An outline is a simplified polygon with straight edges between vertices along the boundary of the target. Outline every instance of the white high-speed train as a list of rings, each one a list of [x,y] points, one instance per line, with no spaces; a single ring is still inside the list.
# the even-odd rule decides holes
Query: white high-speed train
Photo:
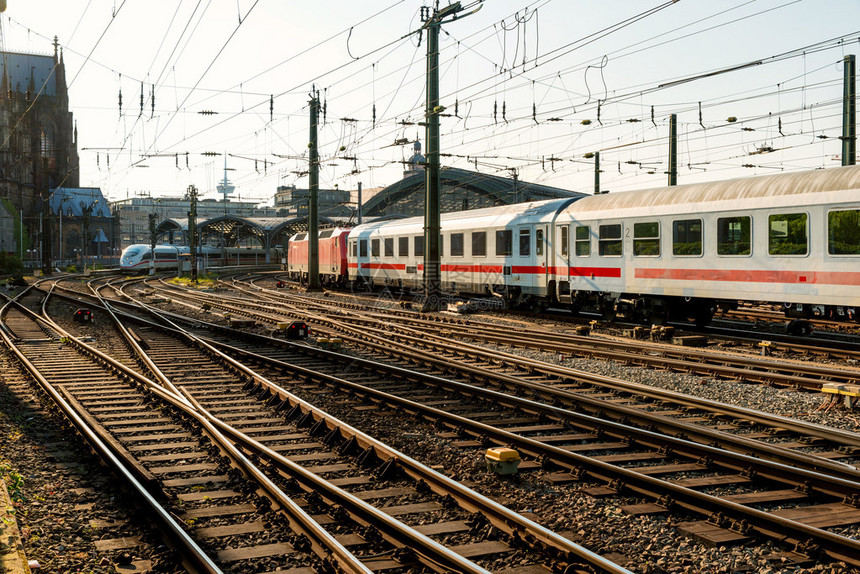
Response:
[[[198,256],[203,267],[237,265],[253,265],[265,263],[265,250],[257,248],[245,248],[241,247],[221,248],[204,245],[199,248]],[[123,251],[120,258],[120,269],[129,272],[147,272],[153,259],[153,252],[150,245],[144,244],[137,244],[126,247]],[[189,246],[166,244],[155,246],[154,257],[154,266],[156,270],[173,269],[177,267],[179,259],[191,257]],[[279,261],[283,251],[276,249],[269,249],[270,261]]]
[[[503,296],[512,305],[544,306],[558,302],[574,309],[597,308],[608,320],[618,314],[658,324],[673,317],[707,323],[718,307],[733,308],[741,301],[781,303],[789,316],[806,317],[816,315],[855,320],[860,309],[860,165],[827,169],[539,202],[442,214],[442,280],[445,291]],[[347,266],[349,281],[374,286],[384,285],[421,288],[423,276],[423,217],[364,224],[349,232]]]

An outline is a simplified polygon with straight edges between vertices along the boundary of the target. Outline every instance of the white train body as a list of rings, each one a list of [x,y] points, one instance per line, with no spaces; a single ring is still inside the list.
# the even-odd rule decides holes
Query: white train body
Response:
[[[860,166],[838,168],[540,202],[442,214],[442,288],[453,292],[490,293],[506,297],[511,303],[531,302],[539,306],[558,301],[576,307],[596,306],[610,317],[619,312],[658,322],[669,314],[707,321],[717,305],[731,307],[739,301],[781,302],[799,316],[808,315],[811,307],[849,315],[860,308]],[[351,281],[420,288],[423,272],[423,217],[361,225],[349,234],[348,264]]]
[[[561,199],[493,208],[489,208],[444,214],[442,218],[442,284],[444,289],[452,292],[489,293],[496,287],[498,293],[514,289],[529,295],[542,296],[546,294],[549,265],[552,257],[546,239],[559,213],[573,199]],[[423,217],[360,225],[349,234],[348,257],[351,279],[378,285],[392,285],[416,288],[423,282]],[[520,252],[520,240],[539,246],[529,253]],[[540,239],[531,240],[538,234]]]
[[[265,253],[263,249],[255,248],[230,248],[226,249],[204,245],[199,248],[198,255],[200,265],[204,267],[238,265],[253,265],[265,263]],[[149,244],[134,244],[125,248],[120,257],[120,267],[122,271],[134,273],[148,271],[153,260],[153,253]],[[189,246],[165,244],[155,246],[154,257],[154,266],[156,270],[176,269],[180,259],[187,259],[191,256]],[[270,261],[279,261],[282,251],[273,248],[270,252]]]

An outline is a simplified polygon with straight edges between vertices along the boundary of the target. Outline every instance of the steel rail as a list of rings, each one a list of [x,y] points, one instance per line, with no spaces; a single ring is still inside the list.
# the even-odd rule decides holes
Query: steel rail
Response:
[[[93,355],[113,365],[122,367],[125,374],[136,380],[162,399],[200,422],[205,428],[210,438],[243,473],[259,484],[271,500],[280,506],[288,520],[293,531],[304,534],[311,543],[311,548],[324,562],[336,564],[342,572],[357,574],[369,574],[370,570],[292,500],[214,428],[208,418],[199,412],[183,393],[169,381],[151,360],[145,362],[164,386],[149,379],[117,362],[97,349],[90,347],[71,335],[65,334],[70,340]],[[126,329],[120,329],[126,342],[138,351],[138,358],[143,351],[138,344]],[[102,299],[103,307],[117,324],[120,322],[108,305]],[[47,296],[42,305],[47,304]]]
[[[860,566],[860,543],[795,521],[779,517],[660,480],[628,469],[621,468],[530,439],[454,415],[446,415],[452,418],[461,418],[460,424],[470,427],[476,435],[490,437],[500,444],[513,444],[535,456],[548,456],[554,462],[575,470],[580,469],[598,479],[614,484],[621,482],[625,488],[657,500],[666,500],[667,491],[671,498],[669,504],[676,504],[689,510],[704,514],[717,512],[733,521],[733,527],[742,530],[753,528],[762,534],[782,540],[787,536],[800,549],[808,545],[808,540],[815,540],[822,544],[823,551],[835,559],[844,560]],[[856,493],[856,484],[843,485]],[[499,393],[498,400],[510,400],[508,396]],[[814,473],[807,476],[808,483],[816,478]],[[285,364],[290,368],[298,367]]]
[[[860,565],[860,542],[794,521],[705,494],[627,469],[599,461],[474,421],[415,403],[408,406],[421,412],[437,414],[457,423],[462,428],[468,428],[474,436],[489,437],[498,444],[513,445],[538,458],[547,457],[553,462],[576,472],[584,472],[596,479],[618,485],[620,480],[625,488],[670,505],[676,504],[681,507],[705,515],[717,513],[729,518],[734,528],[744,530],[752,527],[765,536],[782,540],[788,538],[801,549],[811,539],[819,542],[823,551],[833,558]],[[815,481],[826,480],[832,485],[840,485],[833,492],[857,493],[858,484],[776,464],[741,455],[735,455],[755,466],[762,464],[770,467],[769,474],[777,476],[781,473],[791,472],[804,477],[803,482],[815,489]],[[285,396],[282,389],[255,377],[255,381],[277,393],[282,400]],[[479,389],[501,402],[511,401],[511,396],[501,393]],[[335,377],[315,373],[315,378],[322,378],[349,386],[354,384]],[[283,362],[283,367],[301,372],[301,367]],[[548,406],[535,403],[531,407],[551,410]],[[727,456],[715,448],[710,454],[717,456]],[[690,443],[686,447],[710,448]],[[445,381],[452,386],[467,385]],[[684,444],[680,438],[674,444]],[[398,399],[406,404],[407,399]]]
[[[186,566],[190,571],[209,574],[222,574],[221,570],[211,559],[188,535],[172,516],[137,479],[121,460],[120,456],[93,430],[63,396],[43,375],[14,343],[4,330],[0,335],[6,345],[14,354],[18,360],[34,378],[42,389],[51,399],[102,460],[106,461],[125,482],[130,489],[157,520],[167,542],[179,552]],[[30,310],[16,302],[10,300],[3,308],[4,315],[10,305],[14,305],[36,321],[37,317]],[[65,332],[52,323],[51,328],[56,328],[60,334]]]
[[[637,409],[590,399],[587,395],[498,373],[473,365],[424,353],[421,359],[445,370],[450,370],[453,363],[457,364],[460,370],[483,380],[503,381],[511,388],[525,388],[543,395],[550,401],[562,398],[591,405],[596,411],[616,410],[619,419],[638,420],[644,425],[655,425],[679,434],[698,437],[705,445],[715,441],[743,452],[765,452],[774,460],[818,471],[831,473],[854,480],[860,476],[852,467],[809,454],[790,450],[726,433],[711,430],[673,419],[647,413]],[[478,346],[461,343],[459,351],[493,362],[503,362],[516,366],[525,366],[530,372],[540,372],[548,375],[635,393],[698,408],[706,408],[725,415],[757,421],[796,432],[860,447],[860,438],[856,434],[798,422],[788,418],[738,407],[733,407],[705,399],[658,390],[648,386],[549,364],[512,355],[488,350]],[[390,352],[393,344],[388,330],[366,328],[358,330],[340,324],[342,331],[351,330],[356,340],[368,344],[368,331],[377,332],[376,348],[383,352]],[[398,345],[403,353],[414,354],[430,339],[436,339],[447,348],[451,344],[442,337],[420,332],[406,342]],[[328,322],[339,323],[329,317]]]
[[[493,433],[487,433],[488,429],[484,428],[477,432],[481,432],[484,436],[489,436]],[[801,534],[810,534],[808,533],[813,532],[818,529],[815,529],[804,531],[801,528]],[[511,437],[505,436],[503,436],[501,440],[510,442]],[[561,450],[562,453],[564,453],[564,456],[569,456],[573,453],[569,453],[566,451]],[[763,529],[762,531],[766,533],[767,531],[768,533],[767,524]],[[740,505],[736,505],[740,508],[743,509],[747,508]],[[659,479],[650,479],[650,476],[649,479],[655,481],[660,482]],[[804,540],[800,539],[799,539],[795,541],[797,542],[801,542]],[[625,477],[627,478],[627,482],[630,482],[630,477]],[[583,457],[585,460],[590,461],[587,457]],[[553,456],[553,460],[557,460],[555,456]],[[607,476],[603,478],[610,480]],[[355,361],[355,358],[351,358],[351,360]],[[765,516],[771,516],[769,515],[768,515],[765,512]],[[528,451],[524,449],[525,452],[529,452]],[[782,524],[782,526],[787,526],[784,524]],[[744,518],[740,518],[741,521]],[[584,466],[582,465],[576,465],[579,466]],[[627,471],[630,472],[634,472],[632,471]],[[704,496],[708,496],[706,495],[701,495]],[[490,427],[488,428],[492,428],[494,427]],[[525,445],[526,447],[529,445]],[[633,474],[637,474],[639,473],[635,473]],[[648,491],[644,491],[642,492],[646,492]],[[700,493],[696,493],[697,495]],[[737,518],[734,520],[738,520]],[[758,518],[761,519],[761,517]],[[476,423],[479,424],[481,423]],[[532,439],[527,439],[530,440]],[[683,487],[678,487],[681,488]],[[691,491],[694,492],[696,491]],[[793,521],[788,521],[791,522]]]
[[[345,508],[349,508],[360,517],[371,522],[384,533],[386,538],[400,546],[410,548],[418,553],[419,559],[427,566],[442,572],[457,572],[477,574],[487,574],[487,571],[377,509],[294,463],[207,412],[186,388],[180,392],[206,420],[207,425],[219,428],[219,434],[226,433],[236,442],[242,444],[254,454],[278,466],[292,477],[309,486],[309,490],[324,494]],[[172,325],[174,333],[186,337],[189,342],[200,346],[196,339],[176,325]],[[129,335],[128,342],[134,345],[137,355],[146,353]],[[159,379],[175,388],[174,384],[159,370]],[[210,352],[214,349],[203,347],[204,351]],[[102,303],[109,308],[109,304],[102,299]],[[315,527],[326,532],[314,522]],[[137,301],[143,308],[149,307]],[[151,313],[158,314],[155,310],[149,309]],[[278,503],[284,504],[278,497]]]
[[[776,384],[781,386],[819,391],[823,385],[822,379],[828,382],[836,380],[852,382],[860,380],[860,371],[843,368],[830,368],[758,359],[754,357],[736,357],[693,350],[678,351],[667,347],[634,341],[628,342],[602,341],[590,337],[562,334],[540,329],[528,334],[514,334],[496,325],[472,321],[447,321],[443,319],[442,324],[465,326],[477,325],[483,330],[493,332],[496,336],[483,333],[456,333],[463,338],[477,338],[508,345],[612,359],[633,364],[650,365],[707,375]],[[431,327],[436,326],[438,331],[439,321],[426,320],[423,314],[398,311],[387,311],[355,309],[370,322],[377,318],[393,323],[419,321]],[[283,304],[283,297],[278,298],[271,290],[249,283],[256,289],[254,293],[274,302]],[[306,305],[319,308],[322,312],[333,304],[305,300]],[[251,302],[233,298],[238,304],[258,306]],[[632,347],[642,352],[629,352]],[[652,351],[662,356],[645,354]],[[558,343],[547,343],[546,339],[554,340]],[[248,293],[241,285],[235,287]],[[689,360],[690,355],[699,360]],[[353,315],[352,320],[361,320]],[[535,335],[541,335],[541,339],[536,339]],[[358,305],[347,304],[354,308]]]
[[[787,464],[844,477],[849,480],[856,480],[858,475],[853,467],[809,454],[783,448],[723,432],[715,431],[667,417],[647,413],[637,409],[595,400],[583,394],[502,374],[473,365],[440,358],[436,355],[424,353],[421,360],[431,363],[444,370],[449,370],[455,364],[468,375],[487,381],[496,381],[509,388],[526,388],[550,401],[562,399],[569,402],[590,404],[594,412],[616,411],[618,420],[638,421],[642,426],[661,428],[687,438],[695,438],[704,444],[718,443],[742,453],[749,452],[767,455],[770,459]],[[476,346],[466,346],[470,355],[483,355],[487,360],[498,362],[500,357],[507,357],[506,361],[513,365],[525,365],[531,371],[565,378],[572,377],[593,384],[648,396],[696,408],[707,408],[725,415],[759,421],[772,426],[845,444],[857,446],[860,439],[855,434],[795,421],[779,416],[722,404],[704,399],[657,390],[646,386],[547,364],[487,350]],[[411,339],[407,345],[398,345],[403,353],[414,354],[428,336]],[[390,353],[392,345],[387,331],[382,333],[375,345],[379,351]],[[369,343],[366,328],[354,337],[363,344]]]
[[[860,370],[812,365],[746,356],[713,353],[686,348],[682,351],[672,347],[634,341],[614,341],[537,329],[529,333],[514,333],[496,325],[472,321],[439,323],[421,318],[393,318],[375,311],[365,314],[373,318],[377,314],[389,321],[410,322],[421,322],[421,328],[434,329],[438,332],[444,330],[460,338],[479,339],[512,346],[530,348],[553,352],[609,358],[636,364],[649,364],[708,374],[712,373],[750,380],[765,382],[773,381],[786,386],[800,386],[819,391],[823,383],[812,378],[816,377],[827,382],[838,380],[849,382],[860,380]],[[724,369],[733,365],[756,368],[763,372],[745,370],[732,373]],[[482,330],[465,332],[454,328],[478,327]],[[656,356],[644,353],[657,353],[661,356]],[[770,378],[775,373],[779,379]],[[636,353],[627,351],[636,348]]]
[[[303,485],[306,491],[320,494],[346,509],[366,524],[371,524],[381,531],[383,537],[392,542],[419,552],[424,565],[441,572],[454,572],[480,574],[489,574],[486,570],[450,551],[445,547],[411,528],[406,527],[401,523],[380,510],[342,489],[333,486],[318,476],[219,419],[204,409],[188,390],[183,387],[182,392],[208,420],[210,424],[238,444],[254,455],[262,457],[287,476],[295,479]]]
[[[550,364],[496,351],[489,351],[481,347],[460,343],[460,352],[465,352],[472,356],[482,356],[488,361],[527,369],[531,372],[590,384],[695,408],[705,408],[722,415],[749,420],[842,444],[860,447],[860,438],[856,434],[811,424],[759,411],[726,405],[718,402],[654,388],[649,386]],[[599,402],[596,408],[603,410],[611,408],[621,412],[618,418],[648,418],[641,424],[648,425],[654,424],[688,436],[699,436],[705,444],[723,438],[742,452],[767,450],[786,464],[803,465],[801,459],[806,459],[806,466],[810,469],[840,474],[852,468],[842,463],[830,461],[814,455],[785,449],[727,433],[719,433],[666,417],[644,413],[640,410]],[[544,396],[550,401],[564,398],[568,400],[594,402],[588,395],[504,375],[472,365],[424,354],[422,358],[447,371],[455,363],[469,375],[485,380],[506,379],[508,385],[525,387]],[[430,337],[423,333],[410,340],[408,345],[400,345],[404,352],[413,353]],[[376,347],[387,353],[392,347],[387,332],[381,332]],[[368,343],[366,329],[356,334],[355,339],[363,344]],[[210,325],[211,330],[220,326]],[[451,343],[442,340],[447,346]],[[854,474],[848,474],[853,480]]]
[[[256,481],[271,499],[280,505],[294,530],[303,534],[307,537],[315,554],[325,561],[334,560],[344,573],[365,574],[369,572],[362,563],[319,525],[308,514],[292,501],[260,471],[217,432],[211,432],[209,437],[245,475]],[[192,407],[184,395],[163,387],[98,350],[86,344],[65,331],[50,319],[41,318],[49,323],[80,349],[98,359],[142,385],[165,401],[201,422],[204,426],[208,426],[208,421]],[[136,344],[131,336],[127,341]]]
[[[305,414],[310,413],[316,422],[322,421],[329,429],[339,432],[344,441],[352,439],[359,448],[372,448],[380,460],[394,460],[414,479],[425,481],[436,494],[450,494],[460,501],[462,506],[470,511],[484,513],[494,525],[513,535],[518,532],[519,537],[542,542],[546,547],[558,549],[567,560],[582,560],[606,572],[622,574],[629,571],[479,494],[467,488],[355,428],[335,418],[277,385],[221,351],[207,341],[195,336],[176,326],[176,330],[219,357],[234,369],[243,373],[256,384],[269,390],[272,395],[277,395],[280,401]],[[153,313],[162,313],[152,309]]]

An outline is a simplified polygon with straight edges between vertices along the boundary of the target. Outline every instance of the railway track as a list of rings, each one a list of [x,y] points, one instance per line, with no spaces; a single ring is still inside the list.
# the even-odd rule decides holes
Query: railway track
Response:
[[[856,341],[856,326],[844,322],[824,321],[811,323],[825,328],[814,332],[813,336],[794,336],[785,333],[787,319],[780,313],[769,312],[767,321],[752,321],[752,326],[760,325],[771,328],[761,329],[743,327],[751,322],[741,320],[741,315],[733,319],[731,314],[724,313],[716,316],[717,324],[690,331],[688,324],[680,323],[672,325],[679,336],[706,336],[713,344],[741,347],[760,352],[762,342],[768,342],[768,351],[774,355],[790,358],[796,355],[821,357],[831,360],[845,360],[856,362],[860,357],[860,346]],[[551,308],[543,312],[532,312],[520,310],[509,310],[502,314],[496,314],[494,318],[513,325],[529,324],[532,329],[536,323],[549,318],[555,323],[569,324],[571,328],[592,326],[599,315],[570,315],[568,310]],[[375,306],[377,296],[370,292],[353,293],[333,291],[336,296],[332,301],[351,299],[358,309]],[[620,333],[625,330],[642,329],[642,324],[619,321],[607,323],[598,319],[597,326],[603,331]],[[279,280],[294,288],[298,283],[283,277],[278,273],[260,274],[241,273],[223,278],[259,277],[270,280],[273,286]],[[399,300],[405,305],[411,306],[414,302],[412,297],[400,295]],[[827,331],[826,326],[832,323],[835,329]],[[345,307],[351,305],[346,302],[341,302]],[[526,317],[527,321],[517,319]]]
[[[614,360],[628,364],[688,372],[707,376],[731,378],[807,390],[820,391],[823,383],[840,382],[855,384],[860,380],[860,370],[855,368],[804,364],[799,361],[783,361],[773,357],[765,359],[748,355],[632,340],[617,340],[578,335],[574,332],[560,332],[533,326],[522,328],[495,324],[484,321],[390,309],[373,309],[361,304],[305,299],[305,305],[310,309],[326,310],[336,306],[357,311],[373,320],[381,320],[393,324],[402,324],[427,333],[575,356]],[[860,352],[768,341],[765,346],[760,339],[747,342],[761,353],[785,351],[844,358],[854,362],[860,361]],[[290,300],[291,294],[283,295],[271,289],[262,288],[265,295]]]
[[[459,556],[457,551],[482,563],[498,566],[515,558],[518,564],[528,559],[520,553],[527,549],[535,571],[547,571],[545,565],[572,572],[596,570],[614,572],[625,571],[546,530],[426,469],[406,468],[405,457],[363,436],[353,433],[340,449],[330,447],[338,433],[350,433],[349,428],[331,429],[321,442],[318,436],[320,427],[333,424],[331,418],[302,402],[290,403],[286,397],[273,401],[271,396],[260,398],[242,391],[246,378],[256,376],[247,371],[239,378],[234,371],[242,366],[228,363],[229,370],[197,351],[193,357],[187,340],[174,334],[168,337],[140,328],[133,332],[133,339],[147,351],[152,371],[181,390],[227,434],[243,449],[254,449],[253,457],[267,459],[267,465],[279,464],[279,474],[291,473],[290,478],[312,505],[335,505],[328,509],[328,523],[339,525],[349,518],[360,521],[352,530],[375,540],[389,539],[393,534],[370,521],[373,514],[391,515],[418,525],[411,532],[417,539],[405,545],[401,537],[384,567],[394,567],[399,561],[407,564],[429,553],[423,545],[439,545],[420,533],[425,531],[438,538],[451,539],[441,552]],[[330,475],[337,488],[330,493],[316,473],[287,468],[297,462],[308,465],[320,475]],[[464,564],[457,565],[449,561],[440,571],[484,571],[467,557],[460,557]],[[359,548],[367,542],[356,534],[348,543]],[[593,562],[592,566],[576,566],[586,562]],[[444,563],[441,558],[436,558],[436,564]]]
[[[369,327],[370,319],[354,311],[349,317],[339,314],[328,318],[318,317],[317,324],[328,330],[335,322],[341,327],[331,331],[358,346],[366,346],[372,337],[377,352],[396,352],[403,358],[420,349],[426,350],[419,360],[443,373],[459,370],[465,377],[485,381],[496,388],[534,394],[550,402],[574,406],[586,412],[616,420],[634,420],[643,427],[662,429],[669,434],[686,436],[707,444],[719,444],[725,448],[742,452],[753,452],[763,442],[782,444],[768,446],[773,450],[815,451],[820,454],[813,459],[853,459],[860,444],[856,435],[746,409],[742,409],[606,377],[595,375],[472,345],[449,343],[442,337],[398,329],[388,321],[384,327]],[[233,303],[211,303],[262,321],[276,322],[301,317],[311,320],[307,311],[293,306],[279,315],[273,312],[278,303],[266,301],[266,312],[249,310],[247,296],[242,308]],[[712,432],[703,434],[708,426]],[[392,346],[391,339],[400,343]]]
[[[459,442],[463,448],[486,446],[488,440],[495,444],[514,444],[542,465],[552,464],[568,471],[554,478],[560,481],[577,481],[589,476],[608,486],[599,487],[596,493],[631,491],[656,501],[640,508],[637,512],[664,512],[678,503],[679,493],[696,498],[702,494],[708,502],[699,506],[687,499],[679,506],[711,517],[690,524],[689,528],[702,534],[707,529],[714,538],[731,536],[741,540],[754,530],[761,534],[786,531],[805,520],[832,527],[854,524],[860,517],[853,514],[857,472],[842,465],[834,465],[834,474],[844,471],[828,502],[814,488],[823,474],[803,475],[803,471],[793,480],[788,480],[785,467],[756,468],[749,463],[759,458],[741,456],[733,462],[725,462],[726,453],[717,448],[711,451],[691,450],[687,437],[650,436],[650,430],[618,424],[614,427],[606,421],[595,423],[568,410],[539,404],[486,389],[476,390],[474,383],[458,388],[464,398],[451,396],[458,384],[436,379],[440,394],[425,399],[430,403],[464,405],[466,400],[479,401],[474,407],[484,417],[499,417],[498,405],[502,405],[523,416],[503,419],[496,426],[468,417],[453,415],[409,398],[410,394],[428,394],[429,381],[417,391],[414,385],[399,385],[406,388],[393,406],[438,421],[465,435]],[[744,485],[755,482],[755,492],[741,494],[717,503],[694,489]],[[767,517],[758,515],[752,523],[746,512],[732,506],[779,504],[783,506],[799,500],[801,507]],[[399,395],[390,383],[381,383],[381,389],[363,380],[358,389],[354,387],[350,390],[360,395],[374,395],[377,401],[392,401],[389,395]],[[794,536],[795,548],[806,553],[823,546],[801,526]],[[308,365],[291,360],[267,366],[277,372],[307,370]],[[678,484],[654,477],[689,472],[705,474]],[[837,507],[846,509],[837,522],[822,521],[822,515],[832,514]],[[671,495],[651,485],[643,486],[642,480],[670,484]],[[263,359],[244,350],[243,361],[255,359],[263,365],[274,357]],[[612,470],[600,466],[603,457],[632,467],[609,464]],[[831,556],[852,561],[853,550]],[[259,351],[263,344],[262,340],[246,335],[254,341],[249,344]],[[315,369],[334,360],[329,357],[311,364]],[[776,478],[775,483],[765,487],[760,483],[765,477]],[[523,427],[521,434],[505,429],[511,425]],[[839,543],[827,539],[824,546],[831,549]],[[324,376],[315,371],[299,380]],[[348,357],[343,359],[354,367],[357,359]],[[402,374],[414,382],[416,374]],[[718,510],[709,504],[729,505]],[[792,526],[781,522],[787,515]],[[731,517],[731,511],[742,513]],[[670,464],[672,458],[680,459]]]
[[[743,320],[766,324],[785,324],[787,319],[784,313],[777,310],[757,307],[741,306],[737,309],[720,313],[715,316],[715,320],[732,321]],[[808,322],[816,330],[854,335],[858,333],[858,326],[857,322],[839,321],[821,318],[809,318]]]

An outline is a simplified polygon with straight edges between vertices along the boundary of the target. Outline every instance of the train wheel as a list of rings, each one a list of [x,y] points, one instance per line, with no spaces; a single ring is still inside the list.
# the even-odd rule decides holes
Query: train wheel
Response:
[[[606,301],[601,299],[599,303],[599,310],[601,314],[601,317],[604,322],[610,323],[615,321],[617,317],[617,311],[615,305],[613,301]]]

